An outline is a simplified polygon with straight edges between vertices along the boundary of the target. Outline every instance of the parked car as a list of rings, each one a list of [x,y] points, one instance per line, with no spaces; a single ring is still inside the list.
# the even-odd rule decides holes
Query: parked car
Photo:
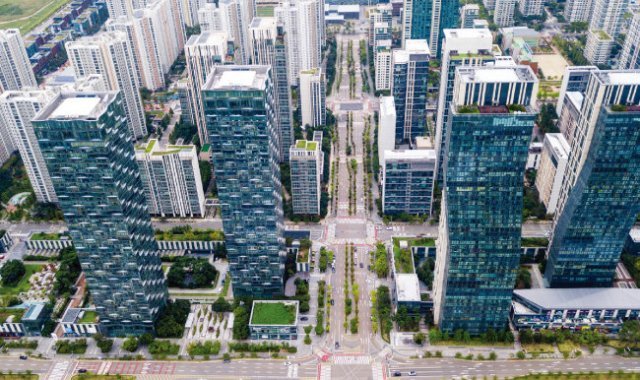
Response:
[[[411,376],[417,376],[417,375],[416,371],[413,371],[413,370],[409,372],[408,375]]]
[[[26,360],[29,358],[25,355],[21,355],[19,356],[20,360]]]
[[[394,377],[400,377],[402,376],[401,372],[397,371],[396,370],[393,374]]]
[[[304,316],[303,316],[299,318],[301,319],[299,320],[304,321],[308,321],[308,317]]]
[[[80,368],[79,370],[78,368],[78,373],[86,373],[87,371],[88,370],[84,368]]]

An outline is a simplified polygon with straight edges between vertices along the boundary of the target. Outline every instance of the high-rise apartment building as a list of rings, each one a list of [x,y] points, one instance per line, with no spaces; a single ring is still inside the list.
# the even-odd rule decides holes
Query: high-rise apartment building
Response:
[[[281,182],[278,162],[275,96],[271,70],[268,66],[242,66],[228,65],[214,67],[203,90],[205,109],[220,203],[222,220],[225,233],[227,253],[235,296],[243,295],[258,298],[282,295],[285,252]]]
[[[382,171],[382,210],[384,214],[389,215],[407,214],[412,215],[429,215],[431,210],[431,201],[433,194],[433,183],[436,155],[434,149],[415,149],[413,150],[385,150],[383,161],[381,161]]]
[[[538,16],[542,14],[544,10],[544,2],[541,0],[518,0],[518,9],[522,15],[526,17],[529,16]]]
[[[596,65],[608,63],[611,52],[615,44],[615,39],[619,33],[623,19],[623,15],[627,12],[629,5],[629,0],[593,0],[594,4],[585,47],[584,56],[591,64]]]
[[[474,20],[478,19],[479,15],[480,9],[478,4],[466,4],[460,8],[461,17],[460,28],[468,29],[474,27]]]
[[[509,27],[514,25],[514,17],[516,2],[516,0],[495,0],[495,10],[493,15],[493,19],[495,24],[500,27]]]
[[[564,10],[564,17],[567,22],[589,22],[591,15],[591,11],[593,7],[594,0],[567,0]]]
[[[100,75],[107,89],[115,91],[120,90],[124,101],[126,115],[128,120],[127,124],[135,140],[147,135],[145,116],[139,86],[140,80],[135,69],[135,56],[125,33],[121,32],[105,32],[66,43],[66,50],[76,77],[82,78],[95,74]]]
[[[377,91],[387,90],[391,90],[392,76],[392,40],[384,40],[382,41],[378,41],[374,49],[375,75],[375,85]]]
[[[322,174],[322,161],[321,142],[302,140],[297,140],[295,145],[291,146],[289,155],[291,175],[292,208],[294,214],[311,215],[320,215],[321,188]]]
[[[624,44],[621,51],[618,63],[618,69],[640,69],[640,10],[633,13],[631,22],[627,32]]]
[[[427,40],[430,50],[435,56],[439,56],[441,45],[441,36],[444,29],[454,28],[459,26],[459,2],[456,0],[435,0],[431,1],[427,0],[404,0],[403,17],[403,42],[412,39]]]
[[[405,48],[393,50],[392,77],[392,96],[394,97],[396,113],[396,136],[395,141],[396,145],[403,143],[412,143],[415,137],[428,135],[428,130],[426,112],[426,106],[428,87],[429,65],[431,54],[426,40],[405,40]]]
[[[0,92],[12,90],[20,90],[25,87],[37,87],[37,82],[30,63],[23,40],[18,29],[0,30]]]
[[[154,331],[154,322],[168,297],[166,284],[149,215],[146,207],[143,186],[134,155],[134,149],[121,96],[116,92],[90,93],[69,93],[59,95],[39,112],[32,122],[74,245],[104,332],[113,337]]]
[[[13,141],[13,137],[11,136],[11,132],[8,124],[2,124],[0,127],[0,165],[2,165],[10,158],[12,154],[16,149],[16,147]]]
[[[540,200],[545,206],[548,214],[555,214],[558,201],[570,150],[568,143],[561,133],[547,133],[544,138],[543,147],[539,167],[536,174],[535,185],[539,193]]]
[[[8,131],[15,146],[19,151],[36,198],[38,202],[49,203],[57,203],[57,197],[36,136],[31,121],[40,110],[53,98],[54,94],[49,91],[25,90],[21,91],[8,91],[0,94],[0,130]]]
[[[304,129],[307,125],[313,127],[321,126],[326,124],[326,108],[325,97],[326,93],[325,86],[325,78],[320,68],[310,69],[300,72],[300,85],[299,87],[300,101],[301,121]]]
[[[218,3],[219,18],[221,31],[226,31],[233,42],[236,50],[235,57],[235,62],[239,64],[248,64],[251,56],[250,39],[248,34],[248,30],[250,23],[254,16],[255,12],[255,4],[248,0],[220,0]]]
[[[493,48],[493,40],[491,32],[487,29],[446,29],[443,34],[444,36],[442,50],[442,65],[440,73],[440,86],[436,119],[435,146],[438,157],[436,168],[438,182],[442,184],[443,172],[443,163],[446,152],[447,142],[447,130],[454,85],[456,68],[462,66],[481,66],[494,61]]]
[[[537,77],[529,66],[509,67],[458,67],[449,121],[449,141],[444,166],[445,171],[434,283],[434,319],[443,331],[465,330],[474,335],[481,334],[488,329],[501,330],[507,327],[512,295],[521,254],[520,242],[521,234],[524,172],[536,113],[534,109],[538,87]]]
[[[163,146],[154,138],[145,143],[135,147],[135,156],[139,167],[148,209],[150,214],[165,217],[203,217],[205,212],[205,200],[197,153],[195,145],[173,145]]]
[[[185,46],[185,59],[186,63],[188,96],[190,105],[198,132],[199,139],[203,144],[208,142],[208,136],[202,99],[202,89],[205,83],[208,74],[216,64],[221,64],[225,62],[227,54],[228,40],[228,36],[225,32],[217,31],[207,31],[200,34],[191,36]]]
[[[393,16],[393,9],[391,3],[385,4],[378,4],[373,8],[369,9],[369,21],[368,42],[369,46],[375,46],[374,33],[374,29],[376,25],[382,23],[391,27]]]
[[[278,23],[276,18],[270,17],[256,18],[252,21],[250,29],[252,58],[254,64],[271,66],[277,103],[277,112],[278,148],[280,152],[280,162],[286,162],[289,158],[289,147],[293,145],[293,116],[292,97],[289,76],[288,52],[285,32],[283,25]]]
[[[555,218],[545,278],[551,287],[604,287],[611,286],[624,241],[640,210],[640,154],[637,148],[640,142],[640,70],[613,70],[607,71],[593,70],[579,105],[579,116],[570,144],[570,153],[565,173]]]

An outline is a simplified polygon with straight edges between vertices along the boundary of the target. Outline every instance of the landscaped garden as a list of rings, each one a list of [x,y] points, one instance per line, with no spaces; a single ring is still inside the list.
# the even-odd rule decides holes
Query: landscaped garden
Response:
[[[167,231],[155,230],[155,236],[156,240],[161,241],[224,241],[224,234],[222,231],[209,229],[205,230],[195,230],[188,226],[177,226]]]
[[[290,325],[295,323],[296,313],[296,308],[295,304],[287,304],[283,302],[255,302],[253,306],[253,313],[251,321],[251,324],[258,325]]]

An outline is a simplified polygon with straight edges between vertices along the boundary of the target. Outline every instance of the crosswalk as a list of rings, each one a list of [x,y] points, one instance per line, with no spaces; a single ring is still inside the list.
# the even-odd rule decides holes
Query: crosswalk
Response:
[[[298,376],[298,370],[299,366],[297,364],[293,364],[288,367],[287,379],[288,378],[297,378]]]
[[[320,369],[319,380],[331,380],[331,368],[330,364],[325,363],[321,363],[320,365]]]
[[[61,380],[65,379],[69,368],[71,366],[71,362],[69,361],[64,361],[60,362],[56,362],[54,366],[51,371],[46,378],[50,380]]]
[[[375,380],[384,380],[385,378],[383,366],[382,364],[378,362],[374,362],[372,365],[372,379]]]
[[[334,356],[333,359],[333,363],[336,364],[354,364],[369,365],[370,363],[370,357],[368,356],[363,355],[359,355],[357,356]]]

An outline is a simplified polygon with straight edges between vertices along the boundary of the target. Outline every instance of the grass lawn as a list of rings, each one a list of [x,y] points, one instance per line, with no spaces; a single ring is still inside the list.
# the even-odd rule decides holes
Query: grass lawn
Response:
[[[0,380],[38,380],[38,375],[34,375],[20,374],[21,375],[15,374],[3,374],[1,375],[0,376]]]
[[[82,318],[77,322],[80,323],[93,323],[97,322],[98,318],[98,316],[97,312],[93,311],[85,311]]]
[[[253,306],[253,317],[251,323],[261,325],[289,325],[295,322],[296,313],[294,305],[286,305],[282,302],[273,303],[257,302]]]
[[[396,272],[401,273],[414,273],[415,271],[412,260],[412,252],[408,249],[400,249],[398,246],[394,245],[393,249],[394,255],[394,259],[396,270]]]
[[[472,339],[468,342],[463,342],[451,340],[441,340],[431,344],[435,346],[469,346],[490,347],[512,347],[513,343],[498,342],[490,343],[482,341],[478,339]]]
[[[25,268],[26,272],[22,279],[19,281],[17,285],[12,287],[8,287],[4,286],[0,287],[0,296],[9,295],[17,295],[20,293],[28,291],[30,287],[28,280],[33,274],[40,271],[43,267],[43,265],[37,264],[25,264]]]
[[[570,341],[564,341],[566,342],[558,343],[558,347],[559,351],[564,352],[572,352],[576,350],[580,349],[580,347],[574,343]]]
[[[554,347],[550,344],[538,343],[539,344],[533,343],[535,344],[522,344],[523,349],[527,351],[529,353],[554,353],[555,351]]]
[[[23,35],[27,33],[46,20],[64,5],[71,0],[0,0],[0,29],[15,28],[19,28]]]

